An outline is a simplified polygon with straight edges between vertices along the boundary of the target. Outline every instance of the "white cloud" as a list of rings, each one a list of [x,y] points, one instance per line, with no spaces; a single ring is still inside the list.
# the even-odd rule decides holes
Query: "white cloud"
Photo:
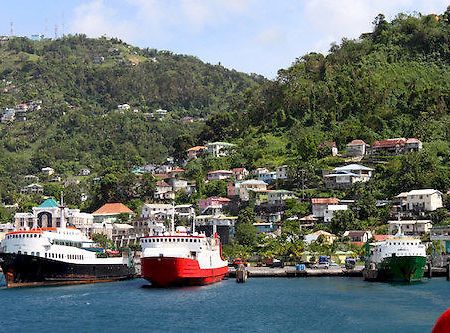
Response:
[[[74,9],[74,17],[69,27],[69,31],[76,33],[83,33],[95,37],[105,35],[113,37],[117,37],[129,40],[132,40],[138,30],[135,25],[128,21],[120,18],[119,13],[112,8],[107,6],[104,0],[93,0]]]

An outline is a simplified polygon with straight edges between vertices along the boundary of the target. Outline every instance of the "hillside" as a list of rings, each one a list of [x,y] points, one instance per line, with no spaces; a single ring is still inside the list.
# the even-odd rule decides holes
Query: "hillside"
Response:
[[[378,158],[378,181],[374,182],[375,190],[380,198],[416,187],[429,187],[447,190],[450,186],[450,9],[441,15],[424,15],[410,16],[401,14],[391,22],[387,22],[381,14],[375,19],[373,32],[364,34],[355,40],[344,39],[340,44],[333,44],[328,55],[311,53],[298,58],[291,67],[279,70],[277,79],[261,84],[246,96],[243,107],[210,119],[201,137],[208,140],[233,140],[240,145],[239,153],[233,161],[249,168],[264,166],[273,167],[287,162],[294,170],[307,170],[309,187],[314,188],[321,185],[318,181],[322,169],[344,163],[343,159],[324,156],[321,142],[334,141],[341,152],[352,139],[360,139],[369,144],[381,139],[405,137],[416,137],[424,143],[424,149],[421,153],[395,157]]]
[[[376,199],[384,199],[415,188],[435,188],[446,192],[450,187],[450,9],[440,15],[400,15],[390,23],[381,14],[375,19],[373,31],[332,46],[328,55],[311,53],[298,58],[289,68],[280,70],[276,79],[271,81],[206,64],[193,57],[172,54],[168,52],[135,48],[114,39],[89,39],[81,35],[36,42],[21,38],[14,38],[1,44],[0,55],[4,60],[0,68],[0,108],[11,107],[23,101],[42,101],[41,107],[27,113],[27,121],[0,124],[0,196],[12,203],[18,196],[18,187],[24,185],[23,175],[38,173],[42,167],[50,165],[62,176],[74,176],[85,166],[104,179],[93,191],[91,208],[109,200],[131,201],[152,198],[151,184],[140,196],[141,182],[129,173],[132,167],[162,161],[172,155],[181,164],[187,148],[210,141],[228,141],[238,145],[234,153],[225,158],[204,157],[187,163],[185,177],[196,182],[199,188],[196,197],[179,196],[178,202],[193,201],[204,195],[222,195],[226,189],[226,182],[202,190],[207,171],[245,166],[249,171],[259,167],[273,168],[288,163],[292,179],[284,187],[306,197],[335,195],[347,199],[361,198],[361,220],[382,218],[374,207]],[[324,192],[322,171],[348,162],[345,155],[330,157],[324,142],[335,142],[340,152],[344,152],[347,143],[355,139],[363,140],[370,145],[376,140],[402,137],[420,139],[424,147],[421,151],[394,156],[365,157],[362,161],[375,169],[373,179],[365,185],[336,193]],[[160,119],[153,113],[160,108],[169,112]],[[55,187],[47,186],[46,194],[58,193]],[[81,190],[89,192],[92,182],[86,182]],[[117,109],[127,103],[127,108]]]
[[[2,167],[0,175],[6,178],[35,173],[46,165],[54,165],[59,174],[77,173],[81,166],[98,170],[116,164],[127,167],[143,163],[160,162],[169,156],[177,153],[179,137],[192,140],[203,126],[203,118],[214,112],[220,112],[228,109],[229,105],[241,99],[245,91],[265,79],[256,75],[251,76],[216,65],[205,64],[197,58],[153,49],[142,49],[128,45],[116,39],[90,39],[83,35],[75,35],[53,40],[34,41],[24,38],[4,38],[0,43],[0,109],[13,108],[23,102],[40,101],[39,107],[26,111],[26,121],[9,121],[0,124],[0,160]],[[158,109],[168,110],[167,114],[161,122],[153,112]],[[118,105],[129,105],[129,109],[118,110]]]

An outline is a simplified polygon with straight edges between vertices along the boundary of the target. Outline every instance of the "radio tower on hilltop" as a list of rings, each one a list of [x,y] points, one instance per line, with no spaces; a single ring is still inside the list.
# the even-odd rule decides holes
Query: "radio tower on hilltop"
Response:
[[[13,34],[13,22],[10,22],[10,35],[12,38]]]

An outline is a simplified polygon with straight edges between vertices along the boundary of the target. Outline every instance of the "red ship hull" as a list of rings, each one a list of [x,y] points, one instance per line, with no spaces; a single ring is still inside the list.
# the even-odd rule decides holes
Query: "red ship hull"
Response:
[[[163,257],[145,257],[141,259],[141,273],[142,277],[152,283],[152,285],[162,287],[192,285],[204,285],[214,283],[222,280],[228,273],[228,268],[227,266],[215,268],[201,269],[197,260],[185,258]]]

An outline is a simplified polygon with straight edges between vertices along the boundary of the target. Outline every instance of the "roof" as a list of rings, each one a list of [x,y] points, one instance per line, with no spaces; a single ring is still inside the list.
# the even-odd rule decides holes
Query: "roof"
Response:
[[[323,230],[319,230],[310,234],[304,235],[307,236],[318,236],[322,235],[332,237],[336,237],[335,235],[330,233]]]
[[[399,194],[395,197],[398,198],[406,198],[408,194],[408,192],[403,192]]]
[[[422,189],[418,190],[413,190],[407,193],[408,196],[417,195],[431,195],[437,192],[438,193],[442,195],[443,194],[439,191],[435,189]]]
[[[130,214],[134,212],[122,203],[106,203],[97,210],[91,214],[94,215],[116,215],[124,213]]]
[[[248,180],[247,180],[240,183],[242,185],[240,186],[245,185],[267,185],[267,183],[263,181],[259,180],[252,179]]]
[[[209,171],[208,174],[216,174],[220,173],[233,174],[233,172],[229,170],[216,170],[212,171]]]
[[[349,144],[348,142],[347,146],[358,145],[366,145],[366,144],[363,140],[355,139],[356,140],[352,140]]]
[[[238,167],[240,168],[234,168],[231,170],[235,173],[239,173],[244,171],[245,170],[247,169],[243,167]]]
[[[334,170],[339,171],[348,171],[359,170],[372,171],[373,169],[362,165],[356,164],[351,164],[343,166],[334,168]]]
[[[193,147],[188,149],[187,151],[198,151],[207,149],[207,147],[205,146],[195,146]]]
[[[372,145],[373,148],[390,148],[398,146],[404,146],[406,142],[406,139],[404,138],[394,138],[392,139],[387,139],[375,141]]]
[[[224,142],[213,142],[211,143],[207,143],[206,146],[220,145],[232,147],[233,146],[235,146],[235,144]]]
[[[344,235],[351,237],[361,237],[365,235],[369,231],[359,230],[349,230],[344,233]]]
[[[57,202],[52,198],[49,198],[42,202],[38,207],[41,208],[54,208],[59,206]]]
[[[310,214],[310,215],[305,216],[299,219],[301,221],[316,221],[319,220],[315,217],[313,216],[315,215]]]
[[[172,187],[164,181],[160,180],[162,181],[157,181],[155,185],[159,187]]]
[[[223,197],[222,197],[212,196],[214,197],[210,197],[204,200],[209,200],[207,199],[219,201],[230,202],[231,200],[231,199]]]
[[[339,199],[337,198],[312,198],[311,201],[312,204],[337,204],[339,203]]]
[[[430,220],[395,220],[392,220],[388,221],[388,224],[406,225],[407,224],[423,224],[432,223],[432,221]]]
[[[149,204],[151,203],[147,203],[143,205],[150,208],[171,209],[174,207],[170,204],[165,204],[155,203]]]
[[[421,141],[415,138],[408,138],[406,141],[406,143],[420,143]]]

